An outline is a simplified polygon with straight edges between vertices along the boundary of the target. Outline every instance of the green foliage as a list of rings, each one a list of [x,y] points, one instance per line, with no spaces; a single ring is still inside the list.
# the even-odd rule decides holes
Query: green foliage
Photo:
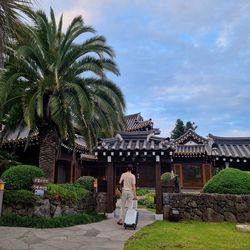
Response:
[[[16,164],[21,164],[17,162],[17,158],[18,158],[14,153],[10,153],[6,151],[2,150],[0,150],[0,175],[7,169],[11,166],[18,165]]]
[[[142,198],[138,200],[138,205],[144,206],[148,208],[156,208],[156,205],[154,200],[155,198],[155,192],[151,192],[147,194],[146,193],[145,197]]]
[[[17,31],[17,41],[10,43],[7,48],[6,65],[5,69],[0,80],[0,105],[2,109],[3,120],[13,116],[17,117],[6,123],[5,132],[12,126],[18,127],[20,124],[28,126],[32,132],[43,129],[44,124],[53,124],[60,139],[67,139],[73,147],[76,129],[84,138],[90,147],[95,144],[101,132],[105,136],[112,136],[115,132],[124,129],[124,117],[125,101],[121,89],[108,78],[108,72],[119,76],[119,70],[114,60],[114,51],[107,45],[105,37],[92,35],[96,32],[92,27],[85,25],[81,16],[75,17],[67,28],[65,34],[62,28],[63,19],[62,15],[57,24],[54,12],[51,8],[50,18],[42,11],[30,11],[28,15],[30,21],[26,28]],[[91,37],[85,41],[84,37]],[[81,40],[81,44],[76,42]]]
[[[210,193],[231,194],[250,194],[250,175],[246,172],[236,169],[231,168],[227,168],[221,171],[211,179],[210,179],[204,187],[203,190],[204,193]]]
[[[151,192],[147,189],[145,188],[137,188],[136,191],[136,195],[139,196],[143,196]]]
[[[69,201],[76,202],[85,199],[88,197],[89,191],[85,189],[78,185],[70,184],[49,184],[48,187],[48,189],[45,195],[45,198],[47,198],[51,200]]]
[[[33,204],[37,199],[33,192],[28,190],[5,190],[3,198],[3,203],[8,204],[6,205],[19,204]]]
[[[171,137],[172,139],[176,139],[178,138],[185,133],[189,129],[195,130],[197,127],[194,122],[188,121],[185,126],[184,123],[181,119],[177,119],[176,124],[175,122],[175,127],[172,131],[171,133]]]
[[[25,189],[30,190],[32,189],[33,179],[35,177],[40,177],[44,176],[44,172],[39,168],[35,166],[29,165],[18,165],[12,167],[8,169],[2,174],[1,179],[6,182],[6,189],[12,190],[16,190]]]
[[[88,190],[91,191],[94,189],[94,177],[90,176],[83,176],[79,178],[78,178],[75,183],[79,185],[83,188]]]
[[[97,222],[102,220],[105,219],[105,215],[101,214],[93,213],[79,213],[81,214],[63,216],[54,218],[36,217],[24,217],[18,216],[13,214],[0,217],[0,226],[22,227],[43,228],[50,228],[67,227],[82,224]]]
[[[171,178],[171,173],[170,172],[166,172],[162,174],[161,177],[161,181],[164,182],[168,182]]]
[[[235,228],[235,224],[231,223],[221,223],[189,222],[178,222],[156,221],[154,223],[144,227],[129,238],[124,247],[124,250],[150,250],[154,249],[177,250],[199,250],[203,249],[208,250],[243,250],[250,249],[249,233],[238,232]]]

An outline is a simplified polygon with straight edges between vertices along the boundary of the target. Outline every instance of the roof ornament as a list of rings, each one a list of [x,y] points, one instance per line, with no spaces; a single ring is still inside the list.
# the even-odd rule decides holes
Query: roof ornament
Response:
[[[114,137],[120,140],[118,141],[123,141],[123,138],[122,137],[119,133]]]

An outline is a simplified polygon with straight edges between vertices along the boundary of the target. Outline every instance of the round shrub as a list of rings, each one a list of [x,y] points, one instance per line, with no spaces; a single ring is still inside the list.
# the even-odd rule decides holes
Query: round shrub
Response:
[[[33,192],[28,190],[6,190],[4,193],[3,199],[3,203],[6,204],[10,205],[21,204],[33,204],[37,199]]]
[[[69,184],[49,184],[48,187],[48,189],[45,195],[45,198],[47,198],[51,200],[69,201],[76,202],[85,199],[88,197],[89,191],[88,191],[77,185]]]
[[[92,191],[94,188],[94,177],[90,176],[83,176],[79,178],[78,178],[75,183],[80,185],[81,187],[90,191]]]
[[[236,169],[231,168],[227,168],[221,171],[211,179],[210,179],[204,187],[203,190],[204,193],[209,193],[230,194],[250,194],[250,174],[246,172]]]
[[[44,173],[42,169],[35,166],[29,165],[18,165],[12,167],[8,169],[2,174],[1,178],[6,184],[6,189],[13,190],[19,190],[21,189],[32,190],[33,178],[38,177],[43,177]]]
[[[171,178],[171,173],[170,172],[166,172],[162,174],[161,177],[161,181],[164,182],[168,182]]]

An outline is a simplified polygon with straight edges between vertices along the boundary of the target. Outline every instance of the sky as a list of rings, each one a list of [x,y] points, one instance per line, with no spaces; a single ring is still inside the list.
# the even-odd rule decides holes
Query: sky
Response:
[[[121,73],[120,77],[109,76],[123,91],[127,104],[126,113],[131,114],[140,112],[145,119],[153,118],[155,128],[160,128],[162,136],[169,136],[178,117],[185,122],[192,121],[198,126],[196,132],[205,137],[210,133],[221,136],[250,136],[250,0],[125,0],[37,0],[36,7],[48,13],[51,5],[58,17],[63,13],[65,29],[76,15],[82,15],[86,24],[94,27],[99,35],[104,35],[107,39],[107,43],[116,51],[116,61]],[[83,41],[87,38],[82,37],[79,42]]]

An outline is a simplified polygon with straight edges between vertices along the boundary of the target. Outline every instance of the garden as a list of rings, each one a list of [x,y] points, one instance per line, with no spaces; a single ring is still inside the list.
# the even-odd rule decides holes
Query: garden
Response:
[[[105,219],[104,214],[97,214],[95,211],[95,201],[92,196],[94,178],[90,176],[84,176],[79,178],[75,183],[69,184],[48,184],[47,189],[43,197],[35,195],[32,189],[34,178],[45,176],[43,170],[35,166],[27,165],[17,165],[9,168],[2,174],[1,179],[6,183],[5,188],[3,202],[3,215],[0,219],[0,226],[11,226],[34,227],[42,228],[59,227],[63,227],[94,222]]]
[[[162,221],[158,221],[150,225],[146,226],[128,240],[125,245],[125,250],[134,250],[171,249],[190,249],[195,250],[202,249],[211,250],[218,249],[235,250],[250,249],[250,243],[249,234],[236,231],[235,224],[225,223],[215,223],[193,222],[184,222],[178,223]]]

